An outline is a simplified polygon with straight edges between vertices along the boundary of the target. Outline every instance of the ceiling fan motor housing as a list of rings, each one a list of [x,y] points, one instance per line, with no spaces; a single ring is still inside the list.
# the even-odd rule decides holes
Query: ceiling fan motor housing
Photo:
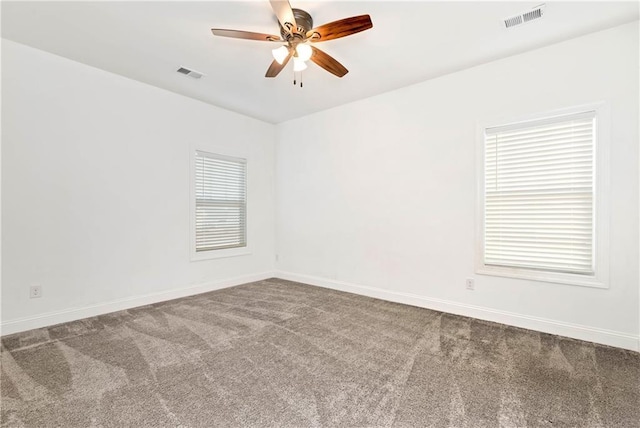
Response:
[[[280,24],[280,32],[283,38],[288,41],[293,41],[293,39],[306,39],[306,33],[313,28],[313,20],[310,14],[303,10],[293,8],[292,11],[297,25],[297,29],[292,30],[292,35],[284,28]]]

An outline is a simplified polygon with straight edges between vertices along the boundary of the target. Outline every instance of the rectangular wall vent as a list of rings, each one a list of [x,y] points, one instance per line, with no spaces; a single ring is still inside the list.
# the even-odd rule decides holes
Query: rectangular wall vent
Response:
[[[179,73],[184,74],[195,79],[199,79],[204,76],[204,74],[200,72],[183,67],[181,67],[176,71]]]
[[[544,3],[533,8],[532,10],[524,12],[523,13],[506,18],[503,21],[506,28],[510,28],[533,21],[542,17],[544,13],[545,5]]]

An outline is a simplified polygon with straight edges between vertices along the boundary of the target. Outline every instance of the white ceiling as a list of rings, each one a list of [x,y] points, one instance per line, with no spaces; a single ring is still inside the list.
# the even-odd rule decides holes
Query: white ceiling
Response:
[[[639,2],[568,2],[548,1],[544,18],[509,30],[503,28],[501,19],[530,9],[541,1],[501,2],[291,1],[292,6],[306,10],[312,15],[316,26],[345,17],[369,13],[375,27],[365,32],[316,45],[344,64],[350,71],[342,80],[311,64],[303,74],[304,88],[293,86],[291,63],[275,80],[262,77],[272,60],[271,50],[276,44],[211,36],[210,28],[226,28],[278,34],[278,25],[267,0],[254,1],[208,2],[55,2],[2,2],[2,37],[31,46],[215,105],[270,122],[276,123],[391,90],[472,66],[638,19]],[[207,74],[203,79],[196,80],[175,72],[181,65]]]

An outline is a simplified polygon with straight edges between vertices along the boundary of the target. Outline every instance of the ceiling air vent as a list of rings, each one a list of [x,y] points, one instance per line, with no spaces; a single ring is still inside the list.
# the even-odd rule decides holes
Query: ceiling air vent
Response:
[[[186,75],[195,79],[199,79],[204,76],[204,74],[200,72],[185,68],[186,67],[181,67],[176,71],[179,73]]]
[[[544,15],[545,4],[541,4],[533,8],[532,10],[524,12],[520,14],[509,17],[504,19],[505,28],[509,28],[530,22],[540,18]]]

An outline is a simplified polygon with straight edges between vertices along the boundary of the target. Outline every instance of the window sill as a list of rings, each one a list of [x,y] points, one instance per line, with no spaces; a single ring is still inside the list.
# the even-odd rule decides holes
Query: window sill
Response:
[[[212,250],[204,252],[192,252],[191,257],[191,262],[203,261],[208,260],[224,258],[244,256],[251,255],[252,251],[246,247],[240,248],[235,248],[219,250]]]
[[[488,266],[483,266],[476,269],[476,273],[480,275],[496,276],[559,284],[572,285],[594,288],[598,288],[605,289],[609,288],[606,283],[596,276],[590,276],[566,273],[552,272],[544,272],[524,269]]]

